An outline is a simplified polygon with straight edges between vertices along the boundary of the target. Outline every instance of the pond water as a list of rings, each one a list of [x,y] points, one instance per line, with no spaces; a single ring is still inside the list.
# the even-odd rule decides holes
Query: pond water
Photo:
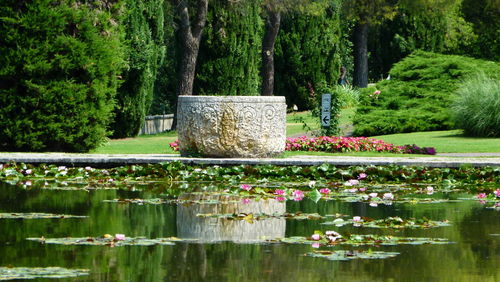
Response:
[[[500,281],[500,222],[499,211],[487,208],[476,200],[460,200],[472,196],[467,194],[453,193],[446,194],[434,193],[432,197],[458,200],[440,203],[395,203],[375,207],[363,202],[348,202],[336,200],[320,200],[315,202],[305,197],[302,201],[251,200],[219,201],[225,196],[190,194],[181,195],[182,203],[141,204],[105,201],[116,199],[144,199],[161,198],[162,184],[150,185],[148,189],[133,186],[126,189],[64,190],[44,189],[29,189],[0,182],[0,213],[43,213],[87,216],[83,218],[48,218],[26,219],[0,218],[0,267],[62,267],[70,269],[89,269],[88,275],[62,279],[69,281],[328,281],[336,279],[351,281]],[[411,237],[444,238],[450,240],[450,244],[355,246],[349,245],[315,246],[313,241],[303,244],[289,244],[271,239],[298,236],[310,237],[316,230],[325,231],[331,230],[344,234],[372,234]],[[123,234],[128,237],[164,238],[175,237],[182,239],[170,245],[137,246],[102,246],[45,244],[25,238],[99,237],[105,234]],[[346,220],[356,216],[380,219],[396,216],[403,218],[426,218],[439,221],[448,220],[450,225],[426,229],[399,229],[358,227],[351,224],[340,226],[320,224],[333,219],[335,214],[344,214]],[[396,256],[383,259],[358,259],[339,261],[304,255],[318,250],[329,251],[340,250],[376,252],[398,252]],[[281,214],[298,212],[333,216],[317,219],[271,217],[258,220],[226,218],[217,215],[240,213],[249,214]]]

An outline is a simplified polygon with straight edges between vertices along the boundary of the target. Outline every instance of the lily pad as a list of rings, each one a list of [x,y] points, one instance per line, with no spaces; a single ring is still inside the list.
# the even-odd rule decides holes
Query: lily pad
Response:
[[[418,219],[407,219],[405,220],[399,217],[390,217],[383,219],[376,220],[364,217],[357,220],[349,219],[350,220],[337,219],[333,221],[326,222],[320,223],[326,225],[332,225],[341,226],[351,224],[358,227],[383,228],[392,228],[396,229],[411,228],[421,228],[423,229],[446,226],[450,226],[449,221],[446,220],[442,221],[438,221],[430,220],[426,218]]]
[[[232,220],[247,220],[247,222],[250,217],[253,220],[262,220],[270,218],[282,218],[300,220],[318,220],[326,218],[326,216],[323,216],[317,213],[290,213],[278,214],[248,213],[244,213],[222,214],[214,214],[210,213],[204,214],[200,213],[195,216],[200,217],[222,218]]]
[[[310,244],[315,243],[326,246],[343,245],[352,245],[356,246],[367,245],[392,245],[409,244],[413,245],[430,244],[447,244],[451,243],[448,239],[440,238],[410,237],[402,237],[383,235],[360,235],[352,234],[350,235],[329,238],[329,236],[319,236],[318,240],[315,240],[311,237],[302,237],[298,236],[290,237],[274,240],[269,240],[268,242],[295,244]]]
[[[38,213],[0,213],[0,219],[56,219],[77,218],[86,218],[89,216],[68,215],[64,214],[60,214]]]
[[[167,200],[158,198],[147,199],[143,199],[135,198],[133,199],[121,199],[105,200],[102,202],[119,203],[132,204],[145,205],[143,204],[157,205],[164,204],[168,202]]]
[[[176,237],[162,238],[150,239],[142,237],[128,237],[118,240],[111,236],[112,237],[91,237],[73,238],[69,237],[65,238],[27,238],[27,240],[39,242],[43,244],[77,245],[107,246],[141,246],[164,245],[175,245],[175,243],[173,242],[184,241]]]
[[[82,276],[90,274],[88,269],[70,269],[58,267],[44,267],[46,268],[38,267],[0,267],[0,280],[26,279],[45,278],[68,278]]]
[[[354,251],[350,250],[326,251],[320,250],[322,251],[316,251],[304,254],[307,256],[337,261],[344,261],[356,259],[384,259],[394,257],[400,254],[396,252],[370,251],[358,251],[360,250]]]

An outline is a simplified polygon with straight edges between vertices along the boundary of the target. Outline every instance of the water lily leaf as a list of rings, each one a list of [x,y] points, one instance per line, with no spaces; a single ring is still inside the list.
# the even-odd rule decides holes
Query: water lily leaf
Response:
[[[311,191],[308,195],[311,200],[317,203],[321,198],[322,196],[320,192],[316,189],[315,189]]]
[[[253,213],[240,213],[226,214],[204,213],[199,213],[195,215],[198,217],[210,218],[208,217],[215,218],[220,218],[232,220],[245,220],[251,223],[255,220],[263,220],[271,218],[281,218],[299,220],[318,220],[327,218],[317,213],[293,213],[275,214]],[[248,221],[251,220],[252,222]]]
[[[447,244],[451,243],[448,239],[440,238],[410,237],[402,237],[383,235],[361,235],[353,234],[337,237],[322,236],[317,240],[313,239],[313,237],[304,237],[296,236],[267,241],[273,243],[303,244],[310,244],[315,243],[326,246],[343,245],[353,245],[357,246],[366,245],[391,245],[410,244],[414,245],[427,244]]]
[[[112,236],[110,237],[106,236],[104,237],[89,237],[73,238],[69,237],[65,238],[27,238],[27,240],[39,242],[43,244],[49,244],[72,245],[83,245],[106,246],[140,246],[163,245],[175,245],[175,241],[182,241],[184,240],[175,237],[150,239],[142,237],[126,237],[123,239],[118,240]]]
[[[133,199],[119,199],[107,200],[103,200],[103,202],[118,203],[135,204],[142,205],[147,204],[156,205],[168,203],[170,201],[163,199],[158,198],[146,199],[142,199],[137,198]]]
[[[307,256],[337,261],[344,261],[356,259],[384,259],[394,257],[400,254],[396,252],[371,251],[351,250],[338,250],[336,251],[316,251],[304,254]]]
[[[346,220],[338,219],[331,221],[320,223],[324,225],[329,225],[342,226],[352,224],[357,227],[384,228],[392,228],[396,229],[411,228],[420,228],[424,229],[437,227],[450,226],[449,220],[438,221],[430,220],[426,218],[416,219],[407,219],[405,220],[399,217],[389,217],[384,219],[374,220],[366,217],[359,220],[354,221],[353,219]]]
[[[64,214],[60,214],[38,213],[0,213],[0,219],[56,219],[77,218],[86,218],[89,216],[68,215]]]
[[[0,280],[26,279],[47,278],[68,278],[82,276],[90,274],[88,269],[70,269],[59,267],[44,267],[46,268],[38,267],[0,267]]]

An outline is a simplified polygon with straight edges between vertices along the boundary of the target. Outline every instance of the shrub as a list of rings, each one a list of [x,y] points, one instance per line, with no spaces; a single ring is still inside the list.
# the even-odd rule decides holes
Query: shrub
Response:
[[[458,87],[460,80],[475,72],[482,71],[490,74],[495,78],[500,77],[500,68],[498,63],[458,56],[436,54],[422,51],[418,51],[395,65],[390,73],[392,79],[379,82],[373,87],[362,89],[358,108],[353,121],[355,127],[353,135],[358,136],[369,136],[387,134],[452,129],[454,124],[451,111],[449,106],[452,102],[452,94]],[[380,91],[379,95],[374,95],[375,91]]]
[[[113,101],[118,85],[118,76],[123,64],[123,55],[116,15],[122,10],[115,4],[96,2],[86,5],[67,0],[63,1],[42,0],[38,1],[26,1],[4,0],[0,6],[0,80],[0,150],[19,151],[87,151],[98,146],[105,139],[113,105]]]
[[[151,104],[153,97],[154,84],[157,76],[157,71],[164,57],[165,53],[163,25],[164,27],[163,0],[144,0],[140,1],[132,0],[126,0],[126,16],[123,21],[123,28],[125,31],[125,38],[127,62],[127,69],[121,74],[123,78],[123,82],[119,88],[116,97],[116,106],[114,112],[113,124],[109,127],[113,130],[113,138],[135,137],[138,134]]]
[[[465,80],[460,86],[456,92],[457,96],[452,108],[453,110],[455,123],[458,128],[463,129],[465,135],[487,137],[500,137],[500,81],[487,76],[482,72]]]

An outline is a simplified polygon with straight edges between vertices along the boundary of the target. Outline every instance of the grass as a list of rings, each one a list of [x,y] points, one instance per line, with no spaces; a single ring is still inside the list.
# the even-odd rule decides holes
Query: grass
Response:
[[[411,144],[415,144],[421,147],[435,147],[438,153],[500,153],[500,138],[490,138],[468,137],[463,136],[461,130],[451,130],[447,131],[442,131],[420,132],[400,134],[373,136],[373,138],[385,140],[384,141],[398,145]]]
[[[500,138],[482,138],[466,137],[462,136],[460,130],[421,132],[376,136],[372,137],[397,145],[415,144],[421,147],[435,147],[438,153],[500,153]],[[115,154],[173,154],[177,153],[170,148],[168,144],[177,139],[176,131],[154,135],[142,135],[135,138],[131,138],[111,140],[103,146],[90,153]],[[299,112],[287,114],[287,136],[311,135],[311,131],[319,129],[319,126],[309,112]],[[424,155],[407,155],[386,153],[368,152],[363,152],[336,154],[317,152],[285,152],[284,157],[300,155],[341,156],[385,157],[418,156]],[[354,112],[354,108],[349,108],[342,111],[340,119],[341,129],[349,128],[351,119]],[[309,127],[309,133],[304,127],[305,122]]]

